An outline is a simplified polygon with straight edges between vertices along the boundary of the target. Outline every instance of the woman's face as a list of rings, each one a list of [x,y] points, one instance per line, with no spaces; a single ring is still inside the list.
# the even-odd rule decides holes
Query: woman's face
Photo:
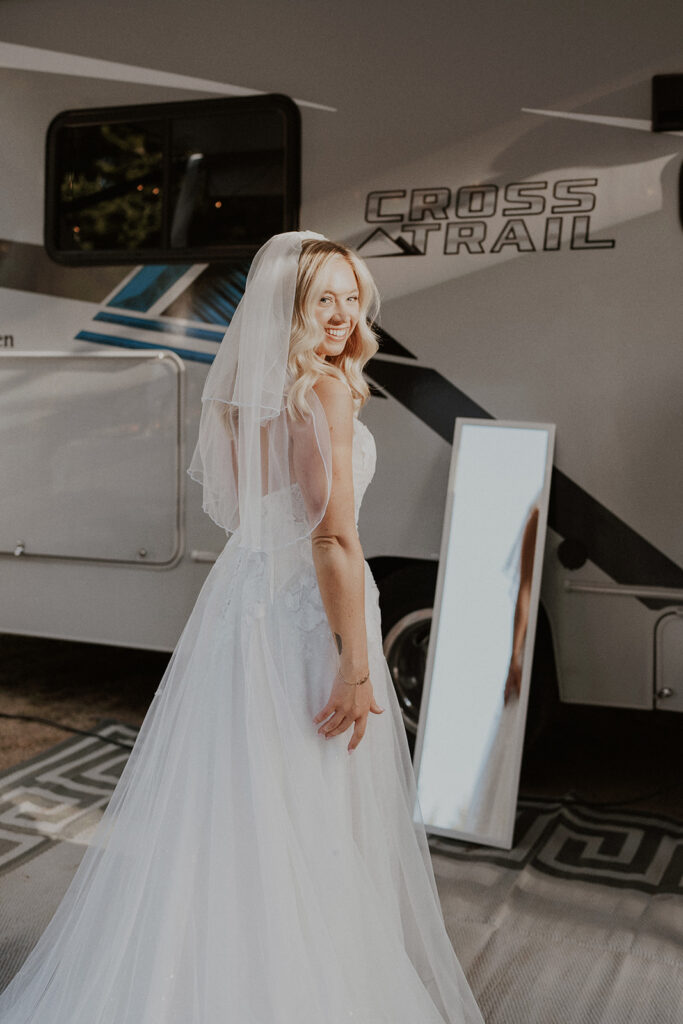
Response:
[[[324,333],[324,339],[316,348],[316,353],[322,356],[335,356],[341,354],[359,319],[359,293],[358,284],[352,267],[342,255],[335,255],[329,261],[315,281],[311,296],[313,313],[318,324]]]

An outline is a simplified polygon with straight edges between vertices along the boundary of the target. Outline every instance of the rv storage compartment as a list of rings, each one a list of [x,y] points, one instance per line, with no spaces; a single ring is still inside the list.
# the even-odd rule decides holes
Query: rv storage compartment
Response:
[[[33,353],[0,354],[0,523],[0,554],[162,565],[172,562],[180,551],[180,469],[179,452],[182,361],[171,353]]]

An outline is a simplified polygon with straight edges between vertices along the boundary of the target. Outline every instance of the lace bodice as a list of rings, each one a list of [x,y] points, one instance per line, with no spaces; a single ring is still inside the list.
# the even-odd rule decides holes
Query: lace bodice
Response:
[[[355,513],[356,523],[358,523],[359,512],[364,492],[372,479],[376,468],[376,447],[374,437],[370,430],[355,414],[354,417],[353,458],[352,457],[354,486]]]
[[[311,590],[316,588],[313,566],[310,538],[305,538],[299,543],[289,544],[277,552],[271,567],[277,587],[285,586],[292,600],[301,601],[301,595],[293,596],[302,586],[300,575],[302,569],[307,578],[306,585]],[[353,414],[353,444],[352,459],[353,481],[353,499],[356,527],[362,499],[375,473],[377,454],[374,436],[368,427]],[[262,552],[244,552],[240,559],[249,561],[252,580],[250,588],[256,594],[261,586],[260,579],[264,576],[265,558]],[[289,526],[279,493],[275,492],[267,498],[266,514],[273,515],[285,532]],[[295,538],[304,516],[302,497],[301,514],[298,521],[290,523]],[[323,614],[323,608],[318,599],[319,609]],[[239,529],[233,537],[239,537]]]
[[[266,606],[264,589],[268,574],[272,573],[275,588],[281,591],[286,605],[292,611],[302,611],[296,625],[305,632],[326,620],[325,612],[317,585],[310,538],[305,538],[301,541],[279,549],[274,559],[269,559],[261,552],[240,552],[237,564],[231,567],[235,573],[243,566],[248,579],[242,592],[243,612],[245,620],[264,614]],[[366,489],[373,477],[376,466],[376,447],[374,437],[368,427],[354,413],[354,427],[352,461],[354,492],[355,518],[357,524],[362,500]],[[270,495],[269,512],[278,516],[285,527],[282,509],[276,506],[277,494]],[[224,606],[226,615],[232,600],[232,587]]]

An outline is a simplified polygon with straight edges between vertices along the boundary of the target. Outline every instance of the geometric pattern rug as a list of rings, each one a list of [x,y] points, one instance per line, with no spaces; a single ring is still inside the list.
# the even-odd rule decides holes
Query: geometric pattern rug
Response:
[[[128,751],[122,747],[102,741],[107,737],[128,745],[134,742],[138,730],[120,723],[103,720],[94,728],[103,738],[77,736],[63,741],[29,760],[0,773],[0,877],[44,852],[56,843],[66,840],[73,841],[92,830],[109,800],[128,757]]]
[[[656,894],[670,893],[683,897],[683,824],[646,812],[599,809],[549,798],[525,798],[518,801],[512,851],[504,851],[461,843],[445,844],[430,836],[430,847],[449,851],[452,857],[458,861],[476,860],[520,870],[528,865],[549,876]]]
[[[683,1018],[683,829],[680,824],[651,814],[562,805],[558,800],[519,800],[513,849],[505,851],[430,838],[430,849],[447,929],[486,1019],[491,1024],[679,1024]]]
[[[645,812],[599,809],[548,799],[519,798],[513,848],[509,851],[432,836],[428,837],[446,928],[488,1024],[682,1024],[683,1012],[683,824]],[[100,736],[73,736],[35,757],[0,774],[0,989],[9,981],[51,917],[104,810],[124,766],[138,729],[106,718],[93,729]]]

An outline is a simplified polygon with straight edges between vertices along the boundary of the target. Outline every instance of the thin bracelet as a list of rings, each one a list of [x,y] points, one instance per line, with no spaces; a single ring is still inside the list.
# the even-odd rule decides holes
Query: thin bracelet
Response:
[[[369,677],[369,672],[359,681],[355,683],[350,683],[346,680],[344,678],[340,670],[338,673],[342,680],[342,681],[348,685],[360,685],[364,683]]]

